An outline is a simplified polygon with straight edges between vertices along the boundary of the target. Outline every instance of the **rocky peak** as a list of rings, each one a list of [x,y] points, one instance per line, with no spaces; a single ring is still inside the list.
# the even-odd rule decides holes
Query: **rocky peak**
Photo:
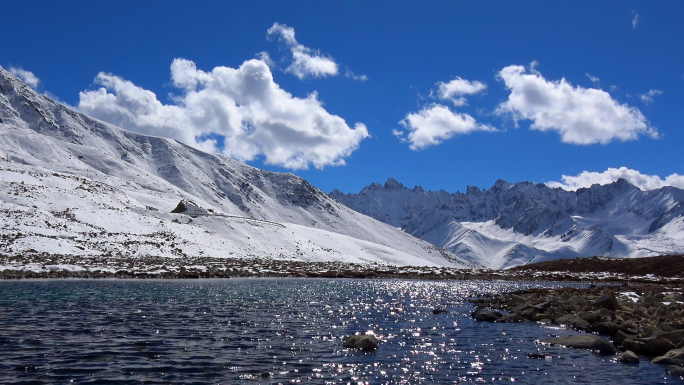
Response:
[[[467,186],[466,195],[471,196],[479,196],[482,192],[482,191],[479,187],[475,186]]]
[[[1,90],[3,95],[13,91],[21,93],[23,91],[30,89],[28,85],[16,76],[0,66],[0,92]]]
[[[382,190],[383,188],[383,186],[375,182],[372,182],[371,184],[367,186],[362,189],[361,193],[376,191]]]
[[[501,179],[500,179],[496,181],[494,185],[491,189],[493,191],[500,191],[507,190],[510,186],[511,188],[512,184]]]
[[[404,185],[392,178],[388,178],[384,185],[384,188],[388,190],[396,190],[403,189]]]

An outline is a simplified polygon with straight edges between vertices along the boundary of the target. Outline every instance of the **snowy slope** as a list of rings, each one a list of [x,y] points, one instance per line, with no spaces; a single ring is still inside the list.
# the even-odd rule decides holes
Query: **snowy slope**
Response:
[[[136,134],[88,117],[39,94],[0,67],[0,208],[3,212],[0,251],[14,255],[29,252],[102,256],[115,255],[131,255],[243,257],[255,256],[304,260],[323,260],[465,267],[475,265],[402,231],[347,208],[295,175],[263,171],[219,155],[205,153],[172,140]],[[181,199],[189,199],[213,213],[260,219],[281,224],[277,225],[222,216],[195,218],[190,224],[186,215],[170,213]]]
[[[644,192],[623,179],[611,184],[570,191],[527,182],[512,184],[499,179],[490,190],[468,187],[466,194],[441,191],[425,191],[419,187],[409,190],[391,177],[384,185],[373,183],[356,194],[344,194],[336,190],[330,196],[353,209],[395,226],[434,244],[441,246],[459,256],[493,268],[503,268],[551,259],[595,256],[632,257],[684,253],[684,190],[670,187]]]

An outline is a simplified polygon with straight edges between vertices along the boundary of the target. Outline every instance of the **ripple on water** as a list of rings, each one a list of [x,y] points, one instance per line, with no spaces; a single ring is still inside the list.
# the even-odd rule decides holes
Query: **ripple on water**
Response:
[[[566,335],[572,332],[535,324],[494,324],[474,322],[469,316],[472,306],[464,300],[486,293],[495,293],[542,285],[505,282],[484,282],[379,280],[250,279],[192,281],[81,281],[77,280],[0,282],[0,375],[3,383],[33,382],[38,383],[72,382],[91,383],[258,383],[388,383],[395,384],[515,381],[521,383],[595,383],[606,381],[625,383],[668,383],[663,367],[643,363],[639,366],[623,366],[591,352],[537,345],[533,341],[552,335]],[[342,345],[343,337],[372,330],[382,343],[374,354],[347,350]],[[434,308],[446,309],[448,313],[432,314]]]

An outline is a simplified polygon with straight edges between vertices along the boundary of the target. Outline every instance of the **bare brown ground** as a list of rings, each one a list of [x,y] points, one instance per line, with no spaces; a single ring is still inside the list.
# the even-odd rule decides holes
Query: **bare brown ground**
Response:
[[[648,274],[664,277],[684,277],[684,255],[668,255],[662,256],[636,258],[614,258],[596,257],[572,259],[562,259],[537,263],[516,267],[510,270],[555,271],[566,271],[576,273],[592,273],[606,272],[617,273],[635,276],[640,276]]]

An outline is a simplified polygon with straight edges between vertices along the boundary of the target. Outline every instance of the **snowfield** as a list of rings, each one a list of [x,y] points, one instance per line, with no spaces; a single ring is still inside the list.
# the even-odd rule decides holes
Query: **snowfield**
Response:
[[[17,78],[0,67],[0,243],[0,253],[6,257],[29,255],[70,255],[100,259],[142,257],[194,258],[203,256],[215,258],[270,258],[300,261],[326,261],[468,268],[481,267],[396,228],[349,209],[295,175],[260,170],[216,154],[208,154],[172,140],[136,134],[88,117],[37,93]],[[170,213],[183,198],[197,203],[199,216]]]

